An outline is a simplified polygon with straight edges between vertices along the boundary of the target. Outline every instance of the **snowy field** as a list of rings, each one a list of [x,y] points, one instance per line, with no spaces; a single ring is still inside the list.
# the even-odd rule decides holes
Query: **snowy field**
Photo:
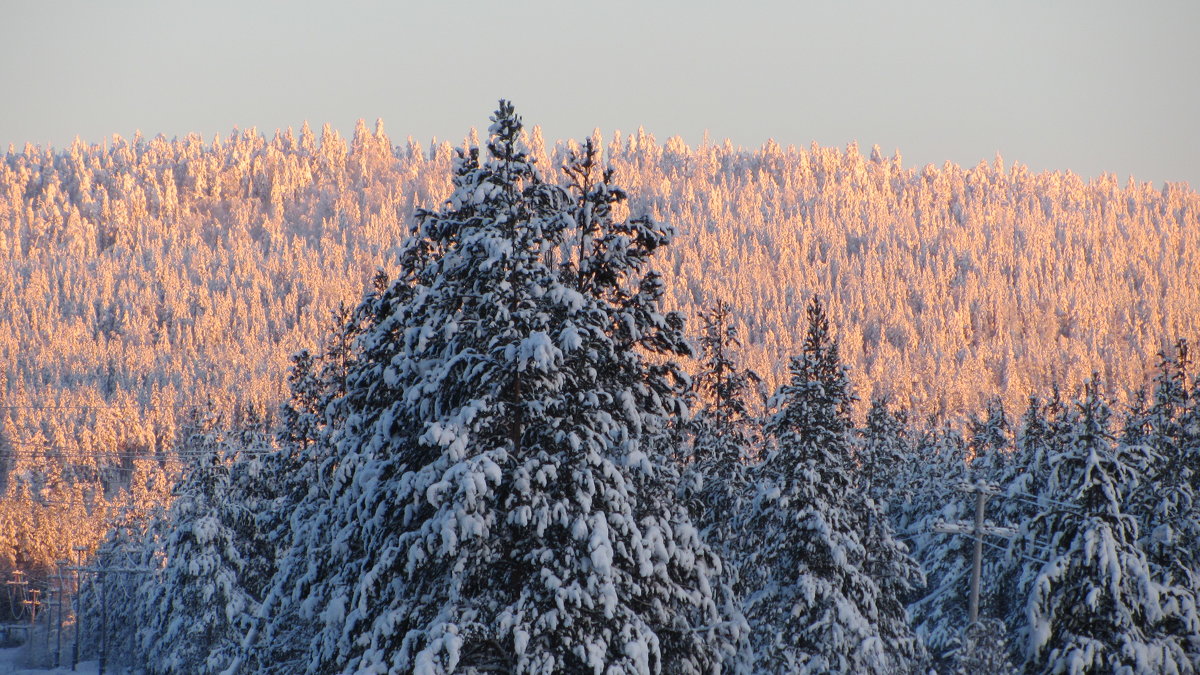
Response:
[[[40,669],[25,668],[26,658],[26,646],[19,646],[10,648],[0,648],[0,675],[65,675],[71,673],[83,675],[95,675],[99,672],[98,663],[94,661],[79,662],[75,670],[72,670],[69,663],[58,668]],[[117,672],[108,668],[107,672]]]

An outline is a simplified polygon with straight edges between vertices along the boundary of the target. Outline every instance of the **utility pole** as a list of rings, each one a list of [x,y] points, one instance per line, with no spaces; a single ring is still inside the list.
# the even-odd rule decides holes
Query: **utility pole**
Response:
[[[62,648],[63,610],[62,598],[65,591],[63,572],[69,564],[69,560],[59,560],[57,563],[56,578],[58,587],[56,596],[57,604],[57,623],[56,644],[54,666],[57,669],[60,665]]]
[[[108,644],[108,598],[106,578],[109,573],[148,573],[154,571],[150,568],[132,567],[110,567],[84,566],[80,565],[67,568],[77,573],[96,574],[98,580],[101,604],[101,630],[98,675],[104,675],[107,664]],[[77,625],[75,654],[73,660],[76,664],[78,659],[79,631]],[[74,662],[72,668],[75,668]]]
[[[81,607],[79,571],[82,567],[83,558],[88,549],[86,546],[76,546],[72,548],[76,555],[76,566],[65,568],[73,571],[74,585],[74,644],[72,658],[72,671],[76,670],[79,654],[81,623],[81,616],[80,611]]]
[[[24,577],[24,571],[15,569],[12,573],[12,579],[5,582],[9,589],[10,604],[18,604],[23,608],[26,603],[26,587],[28,582]],[[17,618],[14,612],[14,618]]]
[[[45,647],[45,651],[48,659],[50,651],[50,641],[51,627],[53,615],[54,604],[51,600],[51,593],[54,591],[50,588],[47,588],[47,595],[44,602],[46,606],[46,630],[44,643]]]
[[[43,604],[39,598],[41,591],[40,589],[35,588],[28,591],[31,598],[23,601],[23,604],[27,606],[30,616],[30,623],[31,629],[35,625],[38,611],[38,608]]]
[[[973,483],[961,483],[956,486],[956,490],[976,496],[975,518],[973,523],[962,521],[956,523],[936,522],[933,528],[935,532],[950,534],[965,534],[974,538],[974,545],[971,584],[969,600],[969,625],[977,623],[978,617],[981,576],[983,537],[987,535],[1011,538],[1017,534],[1014,528],[984,524],[985,506],[988,498],[1002,493],[999,486],[981,481]]]
[[[107,609],[107,597],[106,570],[99,570],[99,577],[101,597],[102,615],[102,630],[99,660],[98,675],[104,675],[106,663],[108,638],[107,621],[108,614]]]

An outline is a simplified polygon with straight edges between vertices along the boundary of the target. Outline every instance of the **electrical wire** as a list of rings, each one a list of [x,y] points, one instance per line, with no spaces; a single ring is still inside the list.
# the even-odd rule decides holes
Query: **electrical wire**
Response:
[[[228,453],[219,453],[200,451],[175,451],[158,454],[147,454],[128,452],[84,451],[65,450],[51,448],[43,451],[25,450],[0,451],[0,458],[9,457],[24,459],[73,459],[77,460],[92,459],[116,459],[161,461],[178,458],[195,458],[213,455],[224,456],[242,455],[263,456],[272,454],[276,450],[258,449],[241,449]]]
[[[50,444],[15,441],[10,440],[0,445],[0,457],[8,456],[34,458],[47,456],[95,458],[166,459],[173,457],[204,456],[212,453],[202,450],[180,450],[163,453],[146,453],[129,450],[108,451],[99,449],[93,450],[74,449]],[[231,454],[269,454],[276,451],[273,449],[240,448]]]
[[[1022,492],[1016,492],[1016,493],[1001,495],[1003,497],[1008,497],[1029,503],[1038,506],[1043,506],[1042,502],[1060,506],[1073,511],[1079,511],[1079,505],[1059,501]]]
[[[983,539],[982,543],[987,546],[1005,553],[1008,555],[1013,555],[1028,560],[1045,564],[1051,564],[1051,561],[1041,559],[1026,555],[1022,553],[1014,553],[1003,547],[989,542]]]
[[[187,408],[203,408],[208,404],[179,404],[157,405],[126,404],[110,405],[31,405],[0,405],[0,410],[124,410],[128,409],[151,410],[159,410]]]

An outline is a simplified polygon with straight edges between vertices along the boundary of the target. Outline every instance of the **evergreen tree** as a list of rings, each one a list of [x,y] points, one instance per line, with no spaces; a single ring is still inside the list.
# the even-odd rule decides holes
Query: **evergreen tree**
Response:
[[[777,445],[760,468],[761,484],[750,520],[752,536],[747,537],[743,582],[755,671],[767,672],[903,672],[916,666],[922,656],[921,644],[911,632],[901,597],[920,581],[920,570],[891,534],[890,526],[878,508],[855,488],[849,409],[853,398],[822,304],[815,297],[808,310],[809,326],[802,353],[791,360],[791,380],[776,396],[779,408],[765,430]]]
[[[1200,509],[1197,504],[1196,488],[1200,486],[1200,458],[1190,446],[1194,432],[1187,418],[1196,394],[1189,390],[1189,353],[1187,341],[1178,340],[1173,353],[1160,353],[1159,372],[1156,377],[1152,405],[1139,416],[1145,422],[1136,425],[1143,431],[1134,439],[1152,451],[1151,473],[1132,496],[1133,508],[1141,526],[1141,546],[1163,580],[1199,588],[1200,562]]]
[[[140,594],[147,574],[156,571],[156,555],[162,551],[162,535],[170,528],[164,513],[157,512],[145,515],[128,513],[110,529],[91,560],[94,567],[111,571],[83,574],[78,598],[79,608],[76,630],[80,631],[79,654],[83,660],[99,660],[101,652],[105,654],[107,663],[132,668],[143,666],[135,635],[147,618],[138,610],[141,602]]]
[[[1005,461],[1007,452],[1011,447],[1011,432],[1007,414],[1002,401],[998,397],[988,401],[986,408],[986,416],[982,419],[972,414],[968,422],[970,441],[971,465],[974,473],[996,472]]]
[[[748,467],[758,442],[757,420],[752,418],[747,398],[756,391],[761,378],[752,370],[741,368],[734,355],[741,344],[732,321],[731,307],[725,301],[717,301],[711,309],[702,313],[703,329],[699,340],[701,367],[696,379],[696,388],[706,401],[692,420],[691,462],[684,472],[681,492],[705,541],[717,551],[725,561],[725,573],[716,591],[724,613],[732,619],[740,640],[746,637],[746,626],[741,613],[741,586],[737,577],[742,566],[739,538],[745,525],[742,520],[749,495]],[[736,659],[726,665],[736,672],[749,666],[746,649],[743,643],[737,650]]]
[[[737,529],[736,518],[747,488],[746,473],[757,438],[746,398],[760,380],[754,371],[740,368],[734,358],[733,350],[740,346],[736,328],[732,325],[729,304],[719,300],[711,310],[700,315],[705,327],[700,340],[702,367],[696,379],[696,387],[706,400],[691,422],[693,433],[690,465],[684,476],[684,491],[693,507],[693,516],[706,533],[707,538],[726,551],[724,544]]]
[[[957,675],[1001,675],[1017,671],[1009,657],[1009,648],[1007,644],[1007,628],[1002,621],[995,619],[982,619],[966,627],[958,646],[953,650],[953,669],[949,671]]]
[[[857,453],[860,483],[870,497],[890,516],[896,515],[899,510],[897,503],[911,502],[913,495],[910,479],[915,459],[908,433],[907,413],[903,410],[893,410],[886,395],[872,400],[866,419],[866,426],[861,432]]]
[[[317,598],[308,594],[315,579],[331,574],[328,542],[320,540],[320,533],[328,530],[331,504],[327,500],[336,468],[344,460],[329,435],[345,422],[341,400],[347,394],[349,373],[362,354],[357,340],[367,324],[379,316],[389,285],[388,275],[380,269],[362,302],[352,311],[341,305],[330,314],[331,323],[320,352],[315,356],[305,349],[293,356],[289,377],[290,399],[282,408],[282,423],[277,437],[278,449],[262,458],[266,473],[274,477],[269,483],[257,482],[262,504],[271,503],[260,513],[259,528],[275,546],[272,570],[263,600],[236,660],[237,666],[272,672],[294,672],[309,648],[319,627],[312,611]],[[293,546],[297,537],[309,543],[305,546]]]
[[[145,667],[152,673],[220,673],[235,660],[245,631],[250,627],[269,573],[270,552],[256,528],[259,505],[243,489],[260,476],[257,459],[234,460],[241,449],[260,453],[262,448],[243,448],[244,439],[230,440],[215,426],[192,441],[190,447],[196,455],[185,479],[176,488],[176,498],[166,516],[170,526],[162,542],[163,567],[144,580],[139,595],[139,627],[137,634]]]
[[[750,458],[747,454],[754,442],[749,399],[762,379],[753,370],[739,367],[734,352],[742,346],[733,319],[732,308],[726,301],[718,300],[710,310],[702,312],[703,331],[699,341],[702,361],[701,369],[696,378],[697,389],[704,396],[705,404],[697,416],[697,436],[694,458],[697,462],[727,469],[745,465]]]
[[[1125,445],[1137,445],[1146,442],[1149,432],[1148,426],[1151,413],[1151,408],[1147,401],[1146,391],[1139,389],[1132,394],[1133,398],[1124,417],[1124,422],[1121,439]]]
[[[1126,440],[1146,449],[1150,460],[1144,480],[1138,482],[1129,495],[1130,509],[1139,524],[1139,546],[1145,553],[1156,582],[1162,584],[1166,632],[1186,637],[1186,647],[1200,666],[1200,612],[1196,606],[1200,593],[1200,507],[1197,496],[1200,488],[1200,456],[1194,447],[1197,431],[1192,428],[1197,396],[1189,381],[1190,359],[1188,343],[1180,338],[1171,352],[1162,352],[1150,407],[1131,411]]]
[[[939,429],[927,433],[918,446],[917,452],[924,460],[918,468],[916,479],[921,488],[905,528],[913,537],[914,555],[925,574],[927,585],[909,607],[915,629],[939,667],[952,668],[969,615],[968,598],[974,542],[967,537],[934,532],[937,522],[958,523],[974,515],[974,499],[955,488],[959,485],[974,480],[968,463],[969,445],[953,429]]]
[[[1068,427],[1065,409],[1057,387],[1053,387],[1046,402],[1034,394],[1030,396],[1016,436],[1014,452],[1009,460],[998,464],[988,480],[1001,487],[1003,493],[988,506],[999,524],[1017,529],[1017,534],[1007,542],[1005,555],[985,555],[983,577],[989,581],[984,587],[981,602],[987,613],[1009,628],[1011,639],[1007,640],[1010,660],[1024,662],[1024,645],[1027,641],[1026,598],[1032,579],[1040,572],[1042,560],[1051,555],[1050,543],[1042,537],[1039,530],[1030,529],[1035,517],[1042,510],[1054,508],[1052,495],[1045,493],[1051,470],[1051,459],[1060,453]]]
[[[1116,444],[1108,429],[1110,413],[1094,379],[1087,384],[1062,451],[1052,458],[1049,491],[1056,500],[1034,517],[1030,530],[1049,541],[1055,553],[1032,580],[1026,613],[1029,621],[1028,667],[1037,672],[1190,672],[1192,668],[1181,636],[1163,633],[1169,618],[1161,602],[1162,590],[1155,581],[1145,556],[1137,547],[1137,524],[1122,505],[1122,489],[1144,471],[1150,458],[1144,449]]]
[[[669,428],[682,413],[686,379],[669,357],[688,354],[681,317],[661,311],[662,281],[644,266],[672,232],[648,219],[614,220],[613,207],[627,198],[597,166],[598,149],[589,142],[564,168],[573,181],[568,188],[543,182],[521,140],[521,120],[503,101],[492,120],[486,161],[472,148],[459,154],[452,194],[443,210],[420,213],[402,254],[406,273],[373,302],[338,412],[345,422],[328,433],[339,462],[326,495],[315,495],[288,559],[302,570],[282,570],[283,594],[303,601],[305,616],[317,621],[316,639],[302,668],[320,672],[708,672],[731,650],[709,588],[721,568],[682,507],[671,499],[677,478],[666,458]]]
[[[281,445],[304,448],[316,441],[321,426],[320,419],[320,401],[322,397],[322,388],[315,371],[315,358],[309,350],[305,349],[294,354],[291,359],[292,364],[288,378],[290,399],[281,409]]]

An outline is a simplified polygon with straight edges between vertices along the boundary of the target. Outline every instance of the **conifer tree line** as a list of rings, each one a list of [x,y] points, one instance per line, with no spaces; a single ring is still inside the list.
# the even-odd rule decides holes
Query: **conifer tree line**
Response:
[[[189,462],[166,510],[113,529],[95,553],[98,563],[137,565],[148,571],[105,591],[130,600],[103,640],[147,672],[643,673],[1194,672],[1200,665],[1200,506],[1200,377],[1182,338],[1160,352],[1149,387],[1129,404],[1112,402],[1099,372],[1066,395],[1055,385],[1027,397],[1016,416],[998,395],[961,422],[910,422],[905,406],[880,393],[862,403],[833,300],[813,291],[804,301],[803,337],[778,387],[747,364],[745,338],[731,305],[717,300],[700,312],[694,341],[657,268],[675,244],[675,229],[639,210],[593,139],[571,146],[557,172],[547,172],[510,103],[500,102],[482,148],[467,145],[452,159],[452,188],[438,207],[417,210],[399,250],[395,275],[377,272],[356,306],[339,310],[317,349],[292,355],[288,401],[277,415],[224,416],[218,409],[189,421],[179,455]],[[979,623],[966,625],[970,540],[936,532],[933,524],[966,518],[973,501],[955,486],[979,481],[998,487],[987,520],[1016,528],[1016,536],[988,541]]]
[[[165,502],[197,409],[216,409],[227,425],[270,424],[288,389],[289,356],[302,348],[320,352],[336,307],[354,308],[378,268],[396,272],[408,224],[419,208],[436,208],[448,196],[457,143],[392,142],[381,126],[358,125],[350,139],[328,127],[262,134],[253,128],[216,139],[116,138],[102,145],[9,148],[0,161],[0,524],[0,576],[16,568],[41,575],[76,547],[96,548],[109,518]],[[886,397],[918,422],[959,420],[998,396],[1008,410],[1019,410],[1030,392],[1085,380],[1096,370],[1112,403],[1125,407],[1150,376],[1156,353],[1200,330],[1200,201],[1185,185],[1120,184],[1110,174],[1088,182],[1068,173],[1035,173],[999,160],[972,166],[913,167],[876,149],[764,146],[753,151],[706,141],[692,148],[676,137],[662,143],[641,132],[590,138],[602,163],[617,170],[630,199],[612,206],[619,220],[640,212],[677,227],[675,242],[658,253],[666,308],[694,318],[723,300],[733,306],[727,321],[742,341],[740,357],[770,392],[788,381],[788,360],[804,343],[808,298],[823,297],[859,394],[853,415],[864,417],[873,398]],[[548,183],[570,182],[563,168],[580,143],[547,143],[536,128],[521,132]],[[695,378],[699,361],[683,358],[680,365]]]

